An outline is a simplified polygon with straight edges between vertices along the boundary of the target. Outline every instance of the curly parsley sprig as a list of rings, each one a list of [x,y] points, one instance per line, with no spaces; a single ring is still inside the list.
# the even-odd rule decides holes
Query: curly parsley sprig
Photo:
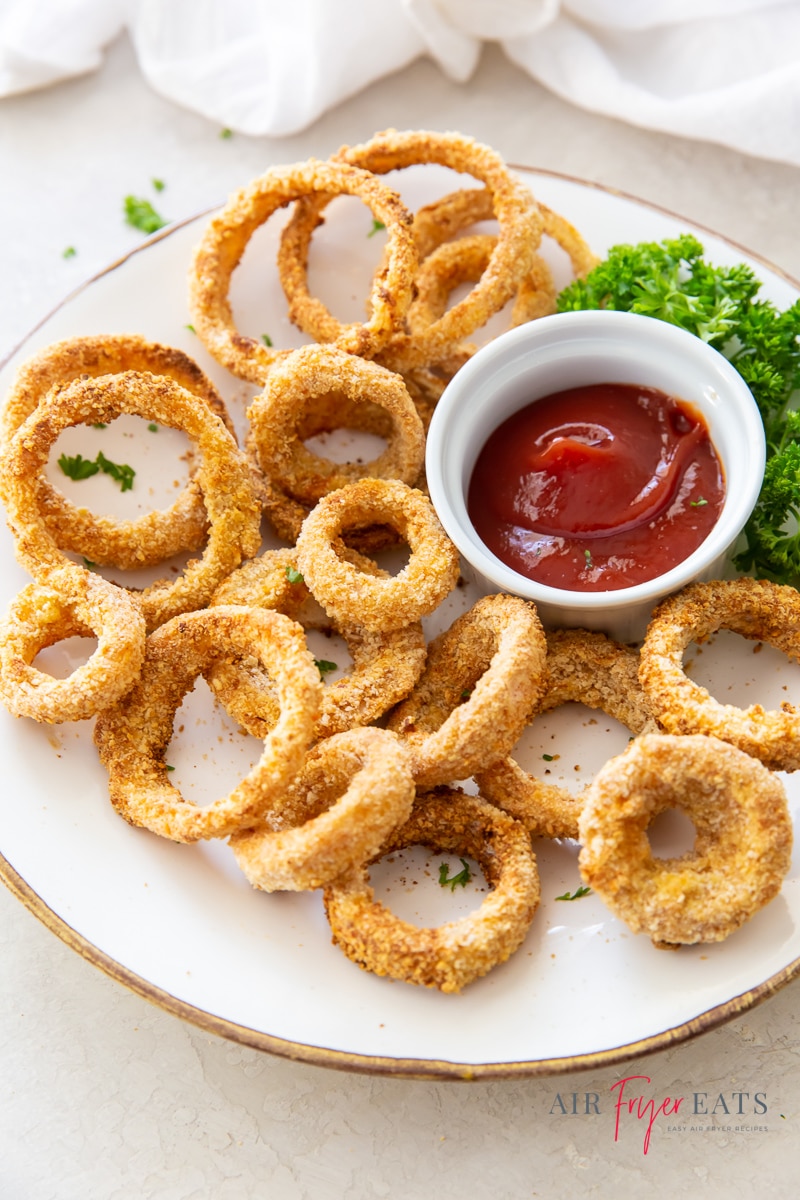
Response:
[[[783,583],[800,584],[800,417],[793,411],[800,392],[800,299],[783,313],[768,301],[757,298],[761,283],[747,264],[717,268],[703,260],[703,245],[691,234],[660,242],[614,246],[607,257],[582,280],[575,281],[558,296],[559,312],[602,308],[635,312],[664,320],[688,330],[721,352],[741,373],[754,395],[763,420],[767,446],[767,466],[760,496],[744,531],[746,545],[733,560],[738,569]]]

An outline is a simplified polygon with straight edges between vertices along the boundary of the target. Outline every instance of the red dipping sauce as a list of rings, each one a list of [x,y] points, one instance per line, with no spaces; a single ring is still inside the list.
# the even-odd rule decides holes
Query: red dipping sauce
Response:
[[[724,499],[723,471],[702,416],[687,403],[650,388],[612,383],[578,387],[541,398],[512,415],[492,433],[476,460],[467,497],[468,512],[479,537],[496,556],[520,574],[554,588],[582,591],[616,590],[650,580],[685,560],[705,539],[717,521]]]

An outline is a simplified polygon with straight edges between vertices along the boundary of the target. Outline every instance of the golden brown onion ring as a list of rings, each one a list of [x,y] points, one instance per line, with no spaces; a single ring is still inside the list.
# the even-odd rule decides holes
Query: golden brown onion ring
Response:
[[[531,266],[541,233],[541,219],[531,193],[515,180],[500,157],[491,149],[459,134],[387,130],[361,145],[343,147],[332,160],[350,163],[377,174],[419,163],[437,163],[472,175],[487,184],[492,198],[492,213],[499,223],[499,236],[488,268],[472,292],[427,329],[423,336],[413,338],[402,332],[394,333],[382,352],[382,362],[398,371],[443,360],[452,346],[479,328],[508,301]],[[311,237],[329,198],[314,195],[299,202],[284,230],[278,257],[279,269],[292,321],[319,342],[336,342],[341,336],[341,325],[308,293],[307,264]]]
[[[245,564],[222,584],[210,602],[268,607],[284,612],[300,623],[304,629],[315,628],[341,633],[353,662],[351,672],[325,687],[315,736],[320,739],[378,719],[411,690],[425,666],[426,646],[421,624],[416,621],[402,629],[389,632],[372,633],[359,626],[338,627],[318,606],[315,614],[310,613],[309,592],[302,578],[289,582],[298,574],[295,550],[270,551]],[[227,658],[215,663],[206,676],[212,690],[231,716],[251,734],[263,738],[277,719],[278,705],[272,681],[251,654],[245,657]],[[379,577],[387,577],[373,562],[350,550],[342,553],[358,570]]]
[[[375,899],[365,866],[353,869],[325,888],[324,900],[335,943],[359,966],[376,974],[454,993],[508,959],[523,941],[538,906],[540,891],[538,872],[528,836],[522,826],[480,799],[453,789],[439,789],[418,798],[408,822],[391,835],[381,851],[382,856],[417,843],[438,853],[454,853],[476,859],[491,889],[475,912],[436,928],[420,928],[399,919]]]
[[[312,507],[323,495],[364,477],[393,478],[413,486],[419,475],[424,460],[425,440],[422,421],[401,377],[375,364],[328,346],[309,345],[296,350],[270,372],[264,391],[255,398],[247,412],[259,465],[267,479],[294,500]],[[309,403],[330,396],[349,401],[347,412],[364,403],[376,404],[388,414],[391,431],[385,451],[370,462],[334,462],[312,453],[305,445],[300,433]]]
[[[233,427],[220,395],[194,361],[180,350],[150,342],[136,335],[113,334],[66,339],[48,346],[21,364],[2,412],[2,441],[5,445],[52,387],[86,377],[95,377],[131,370],[167,376],[207,403],[233,435]],[[95,516],[86,509],[71,504],[45,477],[39,479],[39,504],[46,524],[60,548],[78,553],[94,562],[129,570],[152,565],[182,551],[201,549],[207,536],[208,521],[198,480],[192,478],[172,506],[121,524],[106,516]]]
[[[534,716],[569,702],[576,702],[604,712],[627,727],[634,735],[658,731],[638,679],[638,654],[632,648],[613,641],[601,633],[575,629],[547,632],[547,687],[537,706]],[[577,796],[567,789],[551,785],[526,772],[513,757],[507,756],[477,773],[475,778],[482,795],[524,824],[532,836],[578,838],[578,816],[584,804],[585,790]]]
[[[364,479],[324,496],[304,521],[297,544],[298,566],[313,594],[326,611],[344,626],[360,624],[374,632],[401,628],[431,612],[456,584],[459,572],[458,552],[443,532],[430,501],[421,493],[395,481]],[[377,524],[389,524],[411,548],[409,561],[398,575],[384,579],[359,571],[338,552],[338,541],[347,531]]]
[[[683,944],[722,941],[777,894],[791,861],[792,827],[782,783],[754,758],[714,737],[701,735],[679,736],[652,734],[636,738],[624,753],[606,763],[588,789],[580,821],[580,870],[585,881],[634,932],[645,932],[657,947],[670,948]],[[674,859],[655,859],[645,832],[653,819],[666,809],[681,809],[695,825],[696,839],[694,849]]]
[[[495,595],[482,598],[429,645],[427,666],[411,695],[393,712],[388,726],[408,742],[412,755],[412,768],[418,787],[427,788],[465,778],[506,754],[519,737],[545,686],[546,640],[534,606],[515,596]]]
[[[272,169],[235,194],[207,228],[196,251],[190,277],[190,305],[194,327],[211,354],[238,377],[263,384],[269,371],[287,352],[269,349],[260,342],[236,331],[228,295],[231,278],[254,231],[279,208],[308,194],[322,194],[327,201],[341,193],[358,196],[387,228],[388,244],[384,267],[374,280],[371,295],[371,316],[365,324],[337,325],[336,337],[329,339],[344,351],[371,358],[399,327],[410,301],[417,260],[416,249],[410,229],[411,216],[394,191],[371,174],[340,162],[311,161]],[[322,304],[308,297],[307,305],[321,315],[329,315]]]
[[[415,793],[407,753],[398,739],[387,731],[371,727],[354,729],[336,735],[310,750],[302,770],[273,818],[268,816],[263,826],[233,834],[230,843],[239,865],[252,885],[266,891],[286,890],[297,891],[319,888],[376,854],[387,836],[410,816]]]
[[[747,638],[769,643],[796,661],[800,660],[800,595],[794,588],[743,577],[735,580],[693,584],[661,603],[654,612],[640,654],[640,680],[657,721],[667,733],[707,733],[735,745],[773,769],[792,771],[800,768],[800,711],[787,701],[778,710],[768,712],[758,703],[746,709],[720,703],[704,688],[688,679],[683,670],[683,652],[692,641],[701,641],[724,627]]]
[[[85,719],[118,700],[136,681],[144,657],[145,623],[137,602],[122,589],[82,568],[70,565],[52,573],[50,587],[29,583],[12,601],[0,628],[0,699],[12,714],[52,724]],[[98,644],[88,660],[64,679],[57,679],[32,665],[39,651],[71,636],[96,637]]]
[[[297,775],[312,738],[321,696],[320,677],[298,624],[271,610],[221,606],[177,616],[149,635],[140,679],[124,699],[98,716],[94,740],[108,773],[111,803],[126,820],[172,840],[186,842],[227,835],[259,821],[276,804]],[[281,716],[266,738],[260,760],[231,793],[202,808],[187,802],[169,779],[165,756],[172,737],[175,713],[196,679],[214,660],[231,653],[256,654],[276,682]]]
[[[198,477],[210,523],[209,539],[201,559],[192,560],[177,578],[167,577],[137,593],[149,630],[181,612],[203,607],[222,579],[260,546],[260,506],[250,472],[230,433],[209,406],[168,378],[132,372],[123,372],[94,379],[81,380],[53,389],[14,435],[0,459],[0,488],[15,539],[17,558],[39,584],[49,585],[52,574],[70,561],[56,544],[39,510],[36,481],[58,436],[65,428],[79,423],[106,422],[123,413],[131,413],[183,431],[196,443],[202,456]]]

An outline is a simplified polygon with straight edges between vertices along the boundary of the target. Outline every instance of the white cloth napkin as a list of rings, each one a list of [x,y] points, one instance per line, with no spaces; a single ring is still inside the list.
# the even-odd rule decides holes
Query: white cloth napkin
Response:
[[[0,0],[0,96],[39,88],[98,68],[104,47],[127,27],[144,75],[157,92],[243,134],[283,136],[305,128],[330,107],[422,55],[432,56],[451,79],[468,81],[485,41],[498,41],[510,58],[540,83],[579,106],[646,127],[725,144],[744,152],[800,165],[800,0],[322,0]]]

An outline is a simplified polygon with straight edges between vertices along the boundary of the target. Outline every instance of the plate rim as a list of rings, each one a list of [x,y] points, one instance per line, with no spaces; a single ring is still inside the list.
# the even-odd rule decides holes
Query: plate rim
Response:
[[[363,1054],[292,1041],[234,1022],[183,1000],[124,966],[81,934],[51,908],[0,852],[0,878],[12,895],[68,947],[112,979],[163,1010],[211,1034],[288,1060],[354,1073],[447,1081],[557,1076],[572,1071],[586,1071],[620,1063],[682,1044],[727,1022],[762,1003],[800,975],[800,957],[754,987],[675,1026],[630,1043],[582,1054],[514,1062],[466,1063],[453,1061]],[[559,171],[508,162],[510,170],[556,179],[613,196],[688,224],[752,259],[800,292],[800,281],[759,253],[700,222],[667,207],[606,184]],[[89,287],[143,251],[190,224],[219,210],[218,203],[170,223],[81,282],[44,314],[0,360],[2,370],[47,321]]]

